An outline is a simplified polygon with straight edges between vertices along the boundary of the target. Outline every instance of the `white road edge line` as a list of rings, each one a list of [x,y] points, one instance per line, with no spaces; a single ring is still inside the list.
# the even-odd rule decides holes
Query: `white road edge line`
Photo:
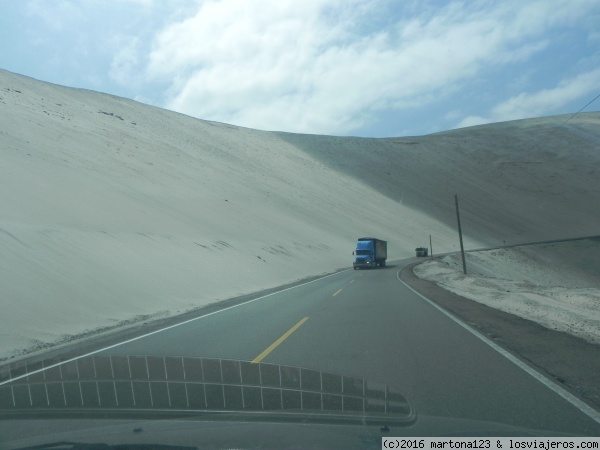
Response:
[[[108,346],[61,362],[18,376],[2,382],[0,382],[0,386],[44,371],[56,367],[114,348],[171,329],[207,317],[235,308],[290,290],[315,282],[347,271],[351,269],[345,269],[334,273],[323,276],[307,282],[296,285],[241,303],[209,313],[171,325],[167,327]]]
[[[399,278],[401,268],[396,275],[397,279],[409,289],[448,317],[469,332],[503,356],[511,362],[557,394],[596,422],[600,424],[600,413],[596,410],[536,370],[496,344],[492,341],[435,303],[418,292]]]

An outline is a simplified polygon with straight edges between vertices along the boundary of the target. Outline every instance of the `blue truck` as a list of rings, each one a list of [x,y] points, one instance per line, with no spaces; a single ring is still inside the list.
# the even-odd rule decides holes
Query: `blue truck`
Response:
[[[357,240],[355,252],[354,250],[353,255],[355,255],[355,259],[353,263],[353,267],[355,270],[359,268],[375,268],[378,266],[385,267],[387,256],[387,242],[382,240],[370,237],[364,237]]]

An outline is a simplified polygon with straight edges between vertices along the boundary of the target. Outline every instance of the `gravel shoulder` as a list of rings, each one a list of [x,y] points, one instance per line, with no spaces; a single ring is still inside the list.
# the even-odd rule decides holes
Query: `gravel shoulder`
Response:
[[[414,263],[403,268],[400,273],[400,278],[414,289],[463,321],[505,349],[526,362],[596,409],[600,409],[600,347],[561,331],[550,330],[532,321],[504,312],[465,298],[444,289],[433,282],[421,279],[414,274],[413,269],[418,263]]]

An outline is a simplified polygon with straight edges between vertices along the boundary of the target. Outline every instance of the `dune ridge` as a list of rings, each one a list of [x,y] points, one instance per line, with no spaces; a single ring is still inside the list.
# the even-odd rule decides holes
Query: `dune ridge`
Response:
[[[350,266],[355,238],[369,234],[388,240],[391,260],[409,257],[417,245],[427,245],[432,234],[435,252],[454,251],[458,246],[454,222],[453,194],[460,194],[466,247],[473,248],[514,241],[591,234],[598,222],[598,211],[589,206],[600,196],[597,172],[600,113],[584,114],[559,127],[562,117],[476,127],[421,137],[378,139],[302,135],[254,130],[197,119],[110,95],[54,85],[0,70],[0,211],[0,281],[3,310],[0,332],[0,359],[15,358],[76,336],[191,310],[206,304]],[[551,146],[539,147],[540,136],[550,138]]]

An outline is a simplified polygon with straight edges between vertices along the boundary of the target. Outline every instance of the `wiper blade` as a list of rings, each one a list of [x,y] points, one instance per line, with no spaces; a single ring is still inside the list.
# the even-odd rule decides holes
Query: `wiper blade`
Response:
[[[346,375],[277,364],[209,358],[147,356],[95,355],[68,361],[44,365],[55,370],[41,370],[21,375],[0,383],[0,418],[45,415],[59,416],[101,414],[119,417],[195,416],[207,420],[243,420],[305,423],[309,422],[391,426],[406,426],[415,422],[416,415],[410,403],[400,392],[385,385]],[[19,373],[16,367],[10,374]]]

